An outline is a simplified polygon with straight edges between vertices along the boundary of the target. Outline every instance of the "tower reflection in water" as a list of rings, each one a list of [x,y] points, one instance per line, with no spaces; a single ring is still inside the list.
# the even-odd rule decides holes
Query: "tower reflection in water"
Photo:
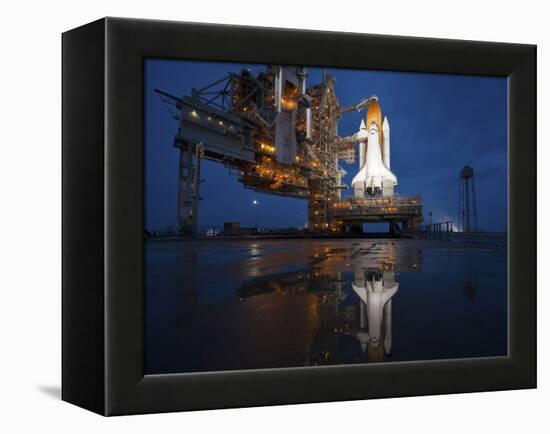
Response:
[[[392,338],[392,300],[398,291],[399,285],[396,281],[398,272],[419,271],[422,255],[420,250],[402,251],[392,242],[363,244],[351,247],[333,248],[317,248],[312,251],[305,268],[299,271],[278,273],[246,279],[236,293],[238,301],[254,303],[262,297],[277,296],[261,308],[275,310],[274,304],[293,297],[307,299],[304,322],[307,326],[307,342],[303,352],[304,365],[324,365],[350,363],[381,362],[391,356]],[[180,310],[180,325],[206,313],[203,306],[196,304],[198,298],[187,290],[182,293],[185,309]],[[260,335],[264,326],[257,322],[251,325]],[[196,258],[186,257],[184,263],[194,263]],[[297,315],[290,308],[287,315]],[[264,316],[268,322],[269,312]],[[296,330],[296,334],[305,332]],[[231,302],[226,299],[223,303]]]
[[[311,365],[371,362],[381,362],[391,357],[392,339],[392,300],[398,291],[399,285],[395,280],[400,271],[419,271],[422,258],[420,251],[399,252],[394,243],[385,243],[381,245],[374,244],[368,248],[351,249],[342,253],[346,260],[345,264],[338,263],[338,255],[328,254],[326,265],[317,272],[325,274],[330,282],[330,272],[339,266],[344,265],[346,271],[334,277],[339,283],[343,294],[336,298],[327,297],[325,303],[334,302],[332,309],[335,314],[333,318],[325,314],[314,340],[309,361]],[[326,308],[323,313],[331,310]]]
[[[349,364],[398,361],[498,356],[507,355],[507,318],[506,255],[499,251],[424,240],[341,240],[271,240],[150,243],[146,245],[148,258],[146,313],[146,368],[148,373],[190,372]]]

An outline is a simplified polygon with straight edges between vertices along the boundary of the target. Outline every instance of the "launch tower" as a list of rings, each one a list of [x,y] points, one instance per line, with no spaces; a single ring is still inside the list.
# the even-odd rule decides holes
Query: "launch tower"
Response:
[[[335,92],[336,78],[324,72],[322,82],[308,87],[306,68],[271,65],[257,75],[245,68],[238,73],[232,73],[200,89],[192,88],[190,96],[177,97],[155,88],[163,102],[168,105],[179,125],[173,144],[180,150],[179,167],[178,219],[181,233],[191,235],[197,232],[200,192],[200,163],[203,158],[224,164],[231,172],[236,174],[245,187],[264,193],[300,198],[308,200],[308,229],[315,232],[342,232],[367,221],[402,222],[404,227],[417,227],[422,219],[420,197],[396,197],[393,190],[398,180],[390,171],[389,123],[383,116],[376,96],[365,98],[353,105],[341,107]],[[338,122],[345,113],[367,109],[366,129],[362,128],[354,135],[343,137],[338,135]],[[342,192],[348,187],[341,181],[347,172],[338,164],[342,160],[352,164],[355,160],[359,146],[360,171],[354,179],[354,196],[349,198],[342,197]]]

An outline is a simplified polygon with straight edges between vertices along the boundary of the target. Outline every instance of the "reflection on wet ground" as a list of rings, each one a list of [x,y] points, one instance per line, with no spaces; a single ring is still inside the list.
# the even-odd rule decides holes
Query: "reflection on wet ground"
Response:
[[[343,240],[272,240],[148,242],[146,248],[146,373],[163,373],[287,367],[507,355],[507,319],[506,252],[431,240],[347,239]]]

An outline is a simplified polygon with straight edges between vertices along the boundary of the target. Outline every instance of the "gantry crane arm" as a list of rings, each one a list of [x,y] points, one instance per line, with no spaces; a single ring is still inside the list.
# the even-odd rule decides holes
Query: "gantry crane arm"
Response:
[[[182,109],[183,100],[182,99],[161,90],[155,88],[154,91],[156,93],[160,96],[161,100],[167,108],[168,110],[174,118],[174,119],[178,120],[179,118],[178,114],[174,112],[171,107],[175,107],[178,111]]]
[[[379,99],[374,95],[367,98],[362,99],[361,101],[355,104],[343,107],[340,109],[340,113],[343,114],[352,111],[360,111],[369,106],[371,102],[376,101]]]

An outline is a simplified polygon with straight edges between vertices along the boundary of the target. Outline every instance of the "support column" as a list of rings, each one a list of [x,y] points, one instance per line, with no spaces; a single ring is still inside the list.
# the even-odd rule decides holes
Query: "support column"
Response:
[[[197,234],[198,216],[199,202],[200,198],[199,194],[200,176],[200,163],[202,151],[202,144],[197,144],[185,143],[180,147],[179,170],[178,205],[177,209],[180,234],[193,236]]]

